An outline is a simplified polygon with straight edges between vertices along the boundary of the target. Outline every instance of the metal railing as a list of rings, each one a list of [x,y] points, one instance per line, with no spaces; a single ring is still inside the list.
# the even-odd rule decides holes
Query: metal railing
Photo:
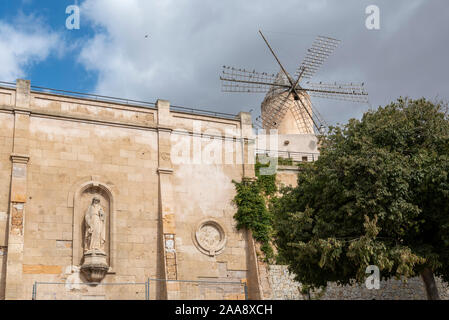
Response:
[[[31,85],[31,91],[37,93],[44,93],[55,94],[60,96],[82,98],[102,102],[109,102],[127,105],[134,106],[145,107],[155,109],[155,102],[150,102],[137,100],[114,97],[102,95],[85,93],[81,92],[71,91],[56,89],[37,86]]]
[[[121,98],[103,95],[57,89],[32,85],[31,86],[31,91],[37,93],[42,93],[55,94],[59,96],[81,98],[101,102],[109,102],[132,106],[144,107],[154,109],[156,109],[156,103],[152,102],[130,99]],[[192,114],[216,117],[234,120],[239,119],[239,115],[194,108],[173,105],[169,108],[174,111]],[[0,81],[0,87],[11,88],[16,88],[16,83],[10,82]]]
[[[311,162],[316,161],[319,157],[319,153],[298,152],[288,151],[280,151],[270,150],[256,149],[255,151],[256,155],[264,155],[268,157],[272,157],[275,156],[279,158],[290,159],[295,162]]]
[[[151,288],[156,284],[163,284],[170,287],[169,299],[178,300],[183,300],[187,299],[192,300],[248,300],[248,290],[246,282],[228,281],[186,280],[177,280],[155,279],[148,278],[146,282],[108,283],[89,283],[81,282],[77,283],[67,282],[34,282],[32,289],[32,300],[140,300],[150,300],[163,299],[157,295],[161,287]],[[150,289],[153,289],[154,294],[150,294]]]
[[[170,110],[181,112],[194,114],[201,115],[209,116],[228,119],[233,120],[239,119],[239,115],[232,114],[219,112],[210,111],[206,110],[196,109],[186,107],[176,106],[172,105],[174,106],[170,106]]]
[[[0,87],[8,88],[8,89],[12,88],[16,88],[16,83],[10,82],[8,82],[0,81]]]

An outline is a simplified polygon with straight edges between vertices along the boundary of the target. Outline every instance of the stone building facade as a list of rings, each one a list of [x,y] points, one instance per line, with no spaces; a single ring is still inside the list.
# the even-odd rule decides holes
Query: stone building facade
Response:
[[[243,112],[236,116],[195,111],[173,106],[167,101],[159,100],[153,105],[116,99],[110,100],[89,96],[69,96],[62,93],[33,90],[29,81],[19,79],[15,85],[0,87],[0,299],[280,299],[298,299],[296,286],[282,267],[265,265],[258,255],[259,248],[248,231],[236,229],[233,217],[236,210],[232,203],[235,192],[232,180],[240,181],[243,177],[254,178],[254,144],[251,115]],[[316,152],[316,141],[284,135],[279,148],[288,153],[299,146],[307,152]],[[278,176],[281,183],[295,184],[295,167],[281,167]]]
[[[38,287],[38,297],[72,297],[66,290],[72,290],[74,298],[135,298],[129,292],[143,289],[106,288],[100,285],[96,290],[81,284],[90,279],[101,279],[101,283],[143,283],[148,279],[223,281],[235,283],[234,288],[230,285],[200,288],[179,282],[153,281],[148,289],[150,298],[162,299],[192,298],[243,299],[245,291],[236,283],[247,283],[248,296],[258,298],[257,279],[251,276],[256,257],[246,231],[236,231],[233,216],[235,209],[231,202],[235,191],[231,181],[254,176],[253,164],[248,164],[248,138],[251,132],[251,117],[245,112],[234,118],[199,115],[185,110],[173,111],[168,101],[159,100],[154,106],[140,107],[121,102],[108,102],[33,91],[29,81],[18,80],[16,86],[0,88],[0,299],[31,299],[36,281],[56,284]],[[87,237],[95,237],[96,227],[85,224],[87,211],[94,198],[98,198],[102,217],[95,220],[102,230],[101,247],[86,248]],[[189,153],[180,160],[172,161],[172,147],[181,141],[190,148],[181,147],[179,151]],[[238,134],[225,143],[225,131]],[[216,160],[221,156],[229,161]]]

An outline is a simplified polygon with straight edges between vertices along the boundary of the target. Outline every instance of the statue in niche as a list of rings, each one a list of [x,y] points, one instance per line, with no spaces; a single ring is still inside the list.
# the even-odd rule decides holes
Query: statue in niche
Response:
[[[106,242],[105,229],[105,214],[98,197],[94,197],[91,204],[87,210],[85,216],[85,252],[92,252],[99,251],[104,252],[105,242]]]
[[[105,213],[100,203],[100,199],[96,196],[94,196],[90,205],[85,214],[85,224],[84,247],[84,261],[81,267],[81,271],[85,274],[88,280],[93,283],[99,283],[105,276],[109,268],[107,261],[107,256],[105,252],[106,234],[106,220]]]

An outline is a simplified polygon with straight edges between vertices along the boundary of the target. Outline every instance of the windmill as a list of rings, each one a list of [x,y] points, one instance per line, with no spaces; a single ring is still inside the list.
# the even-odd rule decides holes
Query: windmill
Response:
[[[296,80],[289,74],[283,66],[262,32],[258,31],[281,69],[277,75],[224,66],[220,77],[223,92],[238,92],[267,93],[262,104],[261,116],[256,119],[256,126],[266,129],[279,129],[279,132],[289,126],[287,122],[296,126],[295,131],[299,133],[311,134],[315,133],[315,128],[320,134],[327,125],[323,118],[311,102],[310,96],[364,103],[368,103],[368,95],[364,89],[364,83],[359,84],[349,83],[325,83],[321,82],[315,83],[309,81],[338,45],[340,40],[319,35],[314,41],[311,48],[307,52],[306,56],[296,71],[295,76]],[[303,79],[305,83],[300,84]]]

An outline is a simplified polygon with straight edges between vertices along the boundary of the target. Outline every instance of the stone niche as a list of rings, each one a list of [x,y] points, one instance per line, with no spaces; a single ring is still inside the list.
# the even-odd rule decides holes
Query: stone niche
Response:
[[[84,276],[88,282],[99,283],[109,271],[111,274],[114,263],[113,246],[113,224],[114,208],[113,201],[114,197],[110,188],[106,185],[99,182],[91,181],[83,185],[76,193],[74,198],[73,237],[73,265],[80,267],[83,272]],[[89,233],[87,229],[89,229],[86,215],[90,210],[97,213],[101,213],[101,223],[98,227],[98,220],[96,228],[90,228]],[[97,245],[92,249],[92,243],[101,243],[101,248]],[[99,218],[96,217],[89,220],[89,222]],[[94,229],[95,235],[91,232]],[[95,229],[101,229],[101,231]]]

